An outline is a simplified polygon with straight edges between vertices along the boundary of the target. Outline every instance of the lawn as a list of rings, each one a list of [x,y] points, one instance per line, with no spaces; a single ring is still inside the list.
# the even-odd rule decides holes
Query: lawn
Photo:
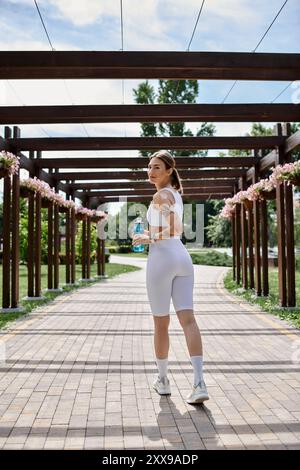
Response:
[[[63,292],[59,293],[53,292],[49,293],[45,292],[42,293],[45,298],[44,300],[34,301],[26,301],[21,299],[27,296],[27,267],[21,264],[20,269],[20,304],[23,308],[24,312],[0,314],[0,329],[6,324],[28,313],[38,306],[47,303],[62,293],[74,290],[87,285],[87,282],[78,282],[78,286],[64,286],[65,280],[65,265],[60,265],[60,287],[63,288]],[[106,275],[110,278],[114,277],[123,273],[139,270],[139,267],[114,263],[106,263],[105,268]],[[42,290],[47,288],[47,265],[42,265],[41,270],[41,284]],[[0,306],[2,306],[2,269],[0,269]],[[76,265],[76,280],[78,281],[81,277],[81,265]],[[97,275],[97,267],[95,263],[94,265],[91,265],[91,276]],[[96,280],[93,282],[101,282],[101,278],[100,280]]]
[[[224,279],[224,286],[232,293],[242,297],[251,303],[259,305],[263,310],[278,316],[283,319],[287,320],[291,324],[297,328],[300,328],[300,271],[296,270],[296,301],[297,309],[281,308],[279,306],[278,281],[278,268],[269,268],[269,297],[256,297],[255,291],[251,289],[244,291],[241,285],[237,285],[235,281],[232,278],[232,271],[230,270],[226,275]]]

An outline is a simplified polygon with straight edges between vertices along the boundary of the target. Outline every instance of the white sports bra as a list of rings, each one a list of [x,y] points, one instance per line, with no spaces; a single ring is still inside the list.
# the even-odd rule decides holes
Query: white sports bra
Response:
[[[158,227],[162,227],[164,228],[169,226],[169,223],[164,214],[159,210],[155,208],[152,201],[147,211],[147,219],[148,223],[152,226]],[[166,190],[170,190],[173,194],[175,199],[175,203],[171,206],[170,205],[170,210],[176,213],[182,225],[183,211],[183,204],[181,195],[178,191],[174,189],[169,187],[165,187],[159,191]],[[180,235],[176,235],[171,238],[180,238]]]

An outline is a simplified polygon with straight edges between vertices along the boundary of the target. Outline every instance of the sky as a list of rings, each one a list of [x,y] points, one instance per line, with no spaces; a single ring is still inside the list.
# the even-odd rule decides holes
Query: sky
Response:
[[[36,0],[44,21],[53,47],[57,51],[66,50],[119,51],[122,47],[121,37],[120,0]],[[254,50],[283,4],[282,0],[206,0],[189,51],[203,51],[250,52]],[[123,0],[123,51],[187,51],[202,0]],[[123,103],[121,80],[10,80],[0,82],[0,102],[1,106],[18,105],[119,104]],[[0,0],[0,50],[52,50],[48,40],[33,0]],[[300,0],[289,0],[259,46],[256,52],[271,52],[300,53]],[[140,127],[138,123],[109,123],[105,124],[46,125],[20,125],[22,137],[73,136],[140,136]],[[237,81],[225,103],[270,103],[290,82]],[[233,84],[233,80],[200,80],[197,103],[221,103]],[[251,129],[251,123],[215,123],[217,136],[243,135]],[[124,80],[124,104],[134,103],[132,89],[137,87],[141,80]],[[275,102],[280,103],[292,102],[296,84],[288,88]],[[93,156],[105,155],[98,152],[71,152],[73,156],[89,155]],[[138,152],[122,151],[119,156],[135,156]],[[197,123],[187,123],[194,132],[198,128]],[[62,156],[58,153],[43,152],[44,156]],[[106,156],[115,155],[115,152],[104,152]],[[157,88],[157,81],[152,79],[152,84]],[[3,135],[3,126],[0,126],[0,134]]]

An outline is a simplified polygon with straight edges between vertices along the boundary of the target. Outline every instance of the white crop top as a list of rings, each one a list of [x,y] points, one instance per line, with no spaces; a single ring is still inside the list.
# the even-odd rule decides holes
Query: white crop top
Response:
[[[168,227],[169,223],[164,214],[159,210],[155,208],[152,201],[147,211],[147,219],[148,223],[152,226],[159,227],[159,226],[163,227]],[[165,187],[160,190],[170,190],[173,194],[175,199],[175,203],[170,207],[170,211],[172,211],[176,213],[181,223],[182,223],[183,211],[183,205],[182,198],[179,192],[174,189],[169,187]]]

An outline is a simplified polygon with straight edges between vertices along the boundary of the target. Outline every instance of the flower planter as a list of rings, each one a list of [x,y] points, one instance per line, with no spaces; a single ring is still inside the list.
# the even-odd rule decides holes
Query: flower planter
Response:
[[[3,177],[9,176],[9,174],[8,170],[5,169],[0,167],[0,178],[5,178]]]
[[[243,202],[244,205],[247,210],[252,210],[253,206],[253,201],[247,199],[246,198]]]
[[[300,175],[292,177],[289,180],[292,184],[296,186],[300,186]]]
[[[20,197],[27,198],[31,195],[34,195],[35,192],[26,187],[22,187],[21,185],[20,190]]]
[[[75,216],[76,220],[81,221],[83,221],[87,219],[87,215],[83,214],[76,214]]]
[[[262,191],[260,194],[262,195],[263,199],[271,200],[276,198],[276,189],[271,190],[273,191]]]
[[[65,213],[69,212],[69,209],[63,206],[59,206],[59,212],[61,213]]]
[[[48,208],[52,206],[53,204],[54,203],[50,200],[45,198],[43,198],[41,202],[41,207],[44,208]]]

